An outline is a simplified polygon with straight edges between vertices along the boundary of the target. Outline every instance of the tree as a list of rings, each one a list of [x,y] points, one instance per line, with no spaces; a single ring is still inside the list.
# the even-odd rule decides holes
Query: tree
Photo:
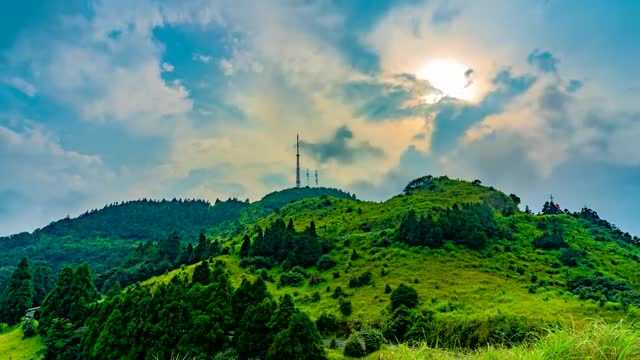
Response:
[[[111,314],[108,319],[96,342],[92,355],[97,359],[116,359],[121,357],[120,354],[124,354],[127,349],[127,339],[125,335],[125,331],[122,313],[116,308]]]
[[[418,297],[416,289],[413,288],[404,284],[400,284],[392,293],[390,298],[391,302],[391,309],[392,311],[403,305],[410,309],[416,307],[418,304]]]
[[[278,360],[282,359],[293,360],[325,360],[326,356],[320,334],[313,323],[305,313],[299,312],[293,316],[287,329],[278,333],[274,341],[269,348],[266,358],[266,360]]]
[[[7,284],[5,289],[0,297],[0,322],[5,322],[10,326],[17,324],[25,313],[27,309],[31,307],[33,303],[34,292],[32,276],[28,264],[27,258],[22,258],[16,269],[13,273]]]
[[[259,357],[261,358],[265,356],[269,348],[270,342],[269,335],[271,331],[268,325],[271,319],[271,314],[276,310],[276,305],[270,299],[266,298],[260,304],[249,307],[242,317],[238,329],[239,336],[237,346],[240,358],[245,359]]]
[[[34,289],[33,306],[40,306],[42,302],[46,296],[53,288],[54,284],[54,280],[52,271],[51,267],[45,264],[39,264],[34,268],[33,275],[33,285]]]
[[[514,194],[510,194],[509,196],[513,201],[516,206],[517,207],[521,202],[521,198]]]
[[[211,281],[211,272],[208,261],[204,260],[198,265],[194,268],[194,272],[192,278],[192,283],[199,283],[203,285],[208,285]]]
[[[251,247],[251,243],[250,239],[248,235],[245,235],[241,246],[240,253],[239,255],[241,259],[248,257],[250,254]]]
[[[292,316],[298,312],[293,302],[293,299],[290,294],[286,294],[281,297],[278,305],[278,309],[273,315],[268,325],[271,330],[272,339],[281,331],[285,330],[289,325]]]
[[[420,237],[419,224],[415,211],[412,209],[405,215],[401,222],[397,237],[399,241],[404,242],[411,246],[415,246],[420,245],[421,241]]]
[[[168,238],[164,239],[159,242],[159,248],[162,254],[166,255],[169,261],[173,264],[175,263],[180,251],[180,241],[177,232],[173,231]]]

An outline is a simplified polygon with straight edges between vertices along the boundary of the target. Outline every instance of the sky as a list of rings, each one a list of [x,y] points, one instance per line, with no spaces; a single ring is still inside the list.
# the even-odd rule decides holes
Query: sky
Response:
[[[561,207],[576,211],[586,205],[624,230],[640,236],[640,153],[636,144],[640,134],[640,21],[640,2],[633,0],[374,0],[104,0],[27,0],[1,4],[0,17],[0,235],[33,230],[64,216],[71,216],[118,201],[148,198],[260,199],[266,193],[295,184],[295,137],[300,133],[302,169],[318,170],[321,186],[340,187],[365,200],[380,201],[401,192],[407,181],[428,174],[481,181],[509,193],[517,194],[536,212],[552,193]]]

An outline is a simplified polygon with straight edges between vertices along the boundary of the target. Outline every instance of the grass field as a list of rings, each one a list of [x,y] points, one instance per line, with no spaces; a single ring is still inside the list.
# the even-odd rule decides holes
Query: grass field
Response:
[[[31,337],[33,338],[23,339],[23,333],[20,326],[15,326],[0,334],[0,360],[31,360],[42,359],[43,357],[40,353],[44,351],[45,347],[39,336]]]

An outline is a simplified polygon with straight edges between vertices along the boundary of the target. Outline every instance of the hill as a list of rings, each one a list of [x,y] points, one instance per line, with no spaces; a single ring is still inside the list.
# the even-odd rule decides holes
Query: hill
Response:
[[[636,330],[635,322],[640,314],[640,251],[637,240],[585,207],[576,213],[562,210],[547,202],[539,215],[518,210],[519,198],[479,183],[428,176],[410,182],[401,194],[381,203],[361,201],[347,193],[325,190],[291,189],[271,194],[256,203],[240,205],[237,219],[209,226],[194,248],[185,247],[167,264],[175,269],[122,290],[115,288],[88,314],[84,347],[95,359],[110,335],[125,339],[122,345],[107,345],[119,357],[126,348],[130,356],[192,351],[210,356],[231,345],[242,357],[264,356],[288,326],[277,317],[290,306],[309,316],[325,339],[337,338],[346,341],[345,354],[360,354],[356,349],[372,347],[378,336],[389,342],[443,348],[440,358],[453,358],[458,351],[495,347],[495,356],[533,353],[561,338],[568,341],[570,337],[624,336]],[[144,272],[166,256],[164,241],[154,245],[138,246],[125,261],[132,267],[118,269],[137,281],[144,280]],[[612,349],[630,345],[624,359],[640,354],[638,337],[628,337],[629,344],[616,343]],[[100,330],[107,324],[137,324],[135,328]],[[606,323],[628,322],[623,326],[603,325],[592,332],[594,319]],[[418,347],[400,347],[403,352],[417,356]],[[342,349],[329,351],[334,358],[343,358]],[[395,356],[402,353],[389,348],[383,353]],[[253,336],[268,333],[261,341]],[[474,358],[486,356],[478,350]],[[576,349],[591,354],[592,349]]]
[[[75,266],[84,262],[89,263],[96,274],[100,276],[117,266],[141,243],[149,241],[156,242],[168,238],[171,233],[175,231],[182,243],[196,243],[200,233],[223,235],[236,234],[245,222],[251,223],[276,209],[292,202],[315,196],[328,195],[344,198],[353,198],[350,194],[332,188],[292,188],[269,194],[259,201],[252,203],[231,199],[224,201],[217,200],[214,205],[202,200],[151,200],[147,199],[109,204],[102,208],[88,211],[76,218],[68,218],[61,219],[31,233],[22,233],[0,238],[0,289],[15,267],[17,258],[28,257],[31,261],[48,265],[56,272],[66,265]]]

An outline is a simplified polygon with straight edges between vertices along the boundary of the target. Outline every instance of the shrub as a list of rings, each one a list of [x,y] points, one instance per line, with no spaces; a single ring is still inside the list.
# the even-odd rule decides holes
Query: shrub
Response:
[[[368,354],[365,352],[366,346],[365,341],[356,334],[352,334],[346,341],[344,351],[344,355],[349,357],[360,358],[365,356]]]
[[[331,333],[335,331],[337,327],[337,319],[334,313],[323,312],[316,321],[316,326],[318,330],[322,333]]]
[[[369,271],[367,271],[362,273],[357,277],[351,277],[349,281],[349,287],[352,288],[368,285],[372,283],[372,273]]]
[[[318,270],[322,271],[327,270],[335,266],[337,263],[334,259],[327,255],[322,255],[324,256],[321,256],[316,264]]]
[[[402,284],[401,284],[391,293],[391,309],[394,310],[403,305],[410,309],[416,307],[418,303],[418,298],[416,289],[412,287]]]
[[[563,264],[570,267],[577,267],[581,261],[586,257],[586,251],[570,248],[568,249],[563,249],[557,259]]]
[[[392,289],[390,285],[388,284],[386,284],[384,292],[386,293],[384,294],[390,294],[392,291]]]
[[[35,336],[37,333],[37,323],[36,321],[31,319],[24,322],[22,326],[23,334],[23,338],[29,338]]]
[[[367,329],[355,333],[350,336],[345,344],[344,355],[357,358],[366,356],[380,349],[380,347],[384,341],[384,338],[379,330],[373,329]]]
[[[254,256],[256,257],[245,258],[240,261],[240,267],[247,268],[252,265],[256,269],[271,269],[275,265],[272,259],[266,257],[258,256]]]
[[[301,275],[306,278],[308,277],[308,276],[303,267],[299,266],[293,266],[289,271],[293,273],[297,273]]]
[[[337,299],[341,297],[346,295],[343,291],[341,287],[342,286],[338,286],[334,289],[333,298]]]
[[[333,277],[334,279],[338,279],[340,277],[340,273],[339,271],[335,271],[334,273],[333,271]]]
[[[308,284],[311,286],[317,285],[323,282],[325,280],[318,274],[313,274],[309,276]]]
[[[280,278],[279,283],[282,286],[289,286],[298,287],[303,285],[305,281],[305,277],[299,273],[290,271],[290,272],[285,273],[281,274]]]
[[[352,312],[352,305],[350,301],[344,299],[344,297],[341,297],[339,301],[339,308],[341,312],[344,316],[349,316]]]

